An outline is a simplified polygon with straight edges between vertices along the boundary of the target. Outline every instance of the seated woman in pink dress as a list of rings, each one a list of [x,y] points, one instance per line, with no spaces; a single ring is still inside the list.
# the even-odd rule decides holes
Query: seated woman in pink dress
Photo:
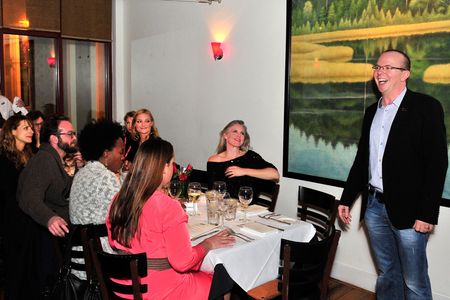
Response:
[[[163,192],[162,187],[170,182],[173,171],[174,153],[172,145],[168,142],[161,139],[147,140],[140,146],[131,169],[124,182],[121,189],[113,201],[106,221],[111,247],[131,253],[138,253],[145,252],[150,260],[157,258],[166,261],[165,266],[160,261],[157,267],[149,267],[148,276],[142,282],[148,284],[148,292],[143,299],[207,299],[212,281],[212,275],[198,270],[207,252],[212,249],[230,246],[234,243],[234,238],[229,235],[227,230],[222,231],[192,248],[187,226],[188,217],[178,201],[169,197]]]

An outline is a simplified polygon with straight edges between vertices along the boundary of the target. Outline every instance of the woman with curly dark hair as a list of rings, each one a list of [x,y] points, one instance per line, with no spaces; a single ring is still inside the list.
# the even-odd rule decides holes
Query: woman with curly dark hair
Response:
[[[5,122],[0,135],[0,209],[2,223],[0,227],[2,231],[4,249],[2,255],[4,256],[6,279],[6,299],[33,299],[37,294],[37,290],[33,286],[34,278],[33,280],[35,258],[30,250],[33,246],[33,230],[35,227],[34,222],[19,209],[16,197],[17,186],[19,175],[31,156],[32,156],[31,145],[33,134],[33,128],[31,123],[26,116],[18,115],[13,115]]]
[[[69,208],[70,220],[72,224],[105,224],[108,207],[113,197],[119,190],[121,186],[123,177],[121,172],[121,168],[124,156],[124,146],[122,138],[123,134],[121,124],[102,120],[96,123],[88,123],[81,131],[78,140],[81,153],[87,164],[75,174],[70,193]],[[112,252],[106,238],[102,239],[103,248],[108,252]],[[86,279],[85,272],[75,271],[73,269],[72,273],[81,279]]]

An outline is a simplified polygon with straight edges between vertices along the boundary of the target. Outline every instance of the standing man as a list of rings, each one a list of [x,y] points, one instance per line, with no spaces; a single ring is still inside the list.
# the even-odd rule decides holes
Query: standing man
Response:
[[[377,103],[373,104],[366,110],[356,158],[350,171],[338,210],[339,216],[344,224],[349,224],[351,220],[349,208],[355,200],[358,194],[362,193],[362,205],[361,218],[365,220],[372,249],[379,274],[376,286],[377,299],[432,299],[426,252],[428,237],[437,222],[448,162],[446,134],[443,109],[440,103],[430,96],[413,92],[407,89],[407,80],[410,75],[410,58],[404,53],[397,50],[388,50],[382,53],[373,69],[374,80],[382,96]]]
[[[69,204],[68,200],[72,179],[64,170],[63,159],[66,154],[77,152],[76,143],[76,133],[68,118],[63,116],[51,116],[43,125],[41,136],[41,145],[36,155],[31,158],[19,178],[17,197],[20,208],[36,222],[41,225],[41,231],[36,241],[36,251],[38,267],[37,273],[38,283],[42,290],[47,286],[51,284],[52,276],[56,275],[58,265],[55,249],[55,237],[64,237],[69,231],[68,227],[69,219]]]

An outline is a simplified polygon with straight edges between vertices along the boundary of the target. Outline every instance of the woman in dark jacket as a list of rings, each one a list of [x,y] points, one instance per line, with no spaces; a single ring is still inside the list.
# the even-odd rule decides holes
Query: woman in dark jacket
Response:
[[[34,252],[29,250],[33,245],[33,238],[35,235],[35,226],[33,221],[19,209],[16,197],[17,184],[20,173],[31,156],[32,155],[31,146],[33,135],[33,128],[31,123],[27,117],[19,115],[9,117],[3,127],[0,137],[0,195],[1,217],[2,223],[0,227],[2,231],[3,241],[3,249],[2,254],[4,258],[6,281],[5,293],[6,299],[37,299],[37,289],[34,285],[34,265],[36,261],[33,255],[28,254]]]

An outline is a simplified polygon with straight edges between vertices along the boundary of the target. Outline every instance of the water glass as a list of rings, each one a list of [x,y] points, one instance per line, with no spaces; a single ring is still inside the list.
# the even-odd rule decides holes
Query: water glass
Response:
[[[206,194],[207,214],[207,220],[208,224],[217,225],[219,224],[219,215],[218,211],[219,207],[219,201],[220,195],[215,191],[207,191]]]
[[[222,196],[219,192],[218,201],[218,211],[220,218],[220,227],[223,228],[224,226],[224,217],[226,212],[228,208],[225,199],[229,199],[230,197],[229,193],[225,192]]]
[[[237,210],[238,200],[230,197],[228,198],[224,198],[225,203],[227,207],[224,217],[226,221],[232,221],[236,219],[236,214]]]

